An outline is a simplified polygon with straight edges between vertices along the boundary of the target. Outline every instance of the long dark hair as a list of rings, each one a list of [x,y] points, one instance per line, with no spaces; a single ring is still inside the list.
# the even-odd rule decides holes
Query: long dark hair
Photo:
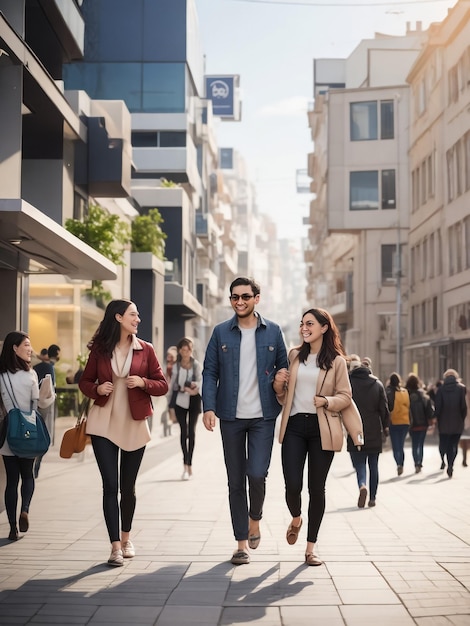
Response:
[[[102,320],[88,346],[89,349],[93,349],[102,354],[111,357],[116,344],[120,341],[121,326],[116,319],[116,315],[123,315],[130,305],[133,304],[131,300],[121,299],[111,301],[107,306]]]
[[[331,315],[325,309],[313,308],[303,312],[302,319],[308,314],[312,314],[321,326],[328,325],[327,331],[323,334],[323,342],[317,357],[317,365],[322,369],[327,370],[331,368],[334,360],[338,355],[345,356],[345,351],[342,344],[339,331]],[[299,348],[299,352],[298,357],[300,361],[305,363],[310,353],[310,344],[304,341]]]
[[[13,346],[18,347],[25,339],[29,339],[29,335],[22,331],[12,331],[6,335],[0,356],[0,373],[5,373],[8,371],[15,374],[19,370],[29,371],[31,367],[30,363],[27,362],[18,356],[16,352],[13,350]]]

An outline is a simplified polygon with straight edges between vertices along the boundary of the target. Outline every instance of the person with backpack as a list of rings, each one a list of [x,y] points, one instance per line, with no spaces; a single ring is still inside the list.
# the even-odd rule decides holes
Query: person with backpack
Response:
[[[423,460],[424,444],[428,428],[433,424],[434,416],[433,404],[430,398],[424,391],[418,377],[414,374],[410,374],[407,379],[405,386],[408,392],[410,401],[410,434],[412,445],[412,453],[415,465],[415,473],[420,473],[423,466]]]
[[[393,454],[397,467],[397,472],[398,476],[403,475],[404,460],[405,456],[404,449],[404,445],[410,426],[410,419],[409,414],[410,404],[409,395],[406,389],[402,386],[402,382],[398,373],[395,372],[390,375],[389,382],[386,388],[386,392],[390,413],[390,422],[389,430]]]

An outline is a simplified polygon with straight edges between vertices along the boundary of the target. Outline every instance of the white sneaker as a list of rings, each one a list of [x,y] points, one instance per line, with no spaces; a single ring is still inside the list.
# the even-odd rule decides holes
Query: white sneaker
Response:
[[[189,473],[185,470],[182,475],[182,480],[185,481],[189,480]]]
[[[123,554],[122,550],[118,549],[119,550],[113,550],[107,562],[109,565],[118,567],[123,566],[124,563]]]
[[[122,550],[123,558],[133,558],[135,555],[135,549],[131,541],[129,540],[127,541],[122,543]]]

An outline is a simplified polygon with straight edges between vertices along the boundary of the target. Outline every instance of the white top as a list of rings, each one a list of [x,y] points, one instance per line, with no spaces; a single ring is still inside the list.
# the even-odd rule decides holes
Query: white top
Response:
[[[309,354],[306,363],[301,362],[298,369],[295,390],[290,415],[298,413],[315,413],[317,412],[313,402],[316,391],[316,387],[320,369],[316,364],[317,354]]]
[[[33,400],[33,408],[36,408],[39,395],[39,390],[38,379],[36,371],[32,367],[29,371],[19,370],[13,374],[10,372],[0,374],[0,387],[2,400],[7,412],[15,407],[12,398],[18,403],[18,408],[24,411],[31,411],[31,403]],[[14,456],[9,447],[6,438],[4,443],[0,449],[0,454],[7,456]]]
[[[257,365],[256,342],[255,338],[256,326],[248,329],[240,328],[241,334],[239,372],[239,386],[237,403],[236,418],[241,419],[250,419],[259,418],[263,416],[259,391]]]

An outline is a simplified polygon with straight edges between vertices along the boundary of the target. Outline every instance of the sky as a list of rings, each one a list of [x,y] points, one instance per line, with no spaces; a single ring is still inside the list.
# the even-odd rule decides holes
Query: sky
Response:
[[[313,101],[313,58],[347,58],[363,39],[372,38],[376,32],[392,35],[405,35],[408,21],[414,29],[416,21],[421,21],[424,30],[430,23],[442,21],[458,0],[411,0],[405,1],[361,0],[195,0],[206,63],[206,74],[239,74],[242,100],[242,122],[217,122],[218,147],[233,147],[243,156],[247,164],[249,178],[255,185],[259,212],[270,214],[277,224],[279,237],[297,238],[307,236],[307,229],[301,220],[309,215],[310,194],[296,194],[296,170],[307,168],[307,156],[313,149],[307,117],[308,103]]]

